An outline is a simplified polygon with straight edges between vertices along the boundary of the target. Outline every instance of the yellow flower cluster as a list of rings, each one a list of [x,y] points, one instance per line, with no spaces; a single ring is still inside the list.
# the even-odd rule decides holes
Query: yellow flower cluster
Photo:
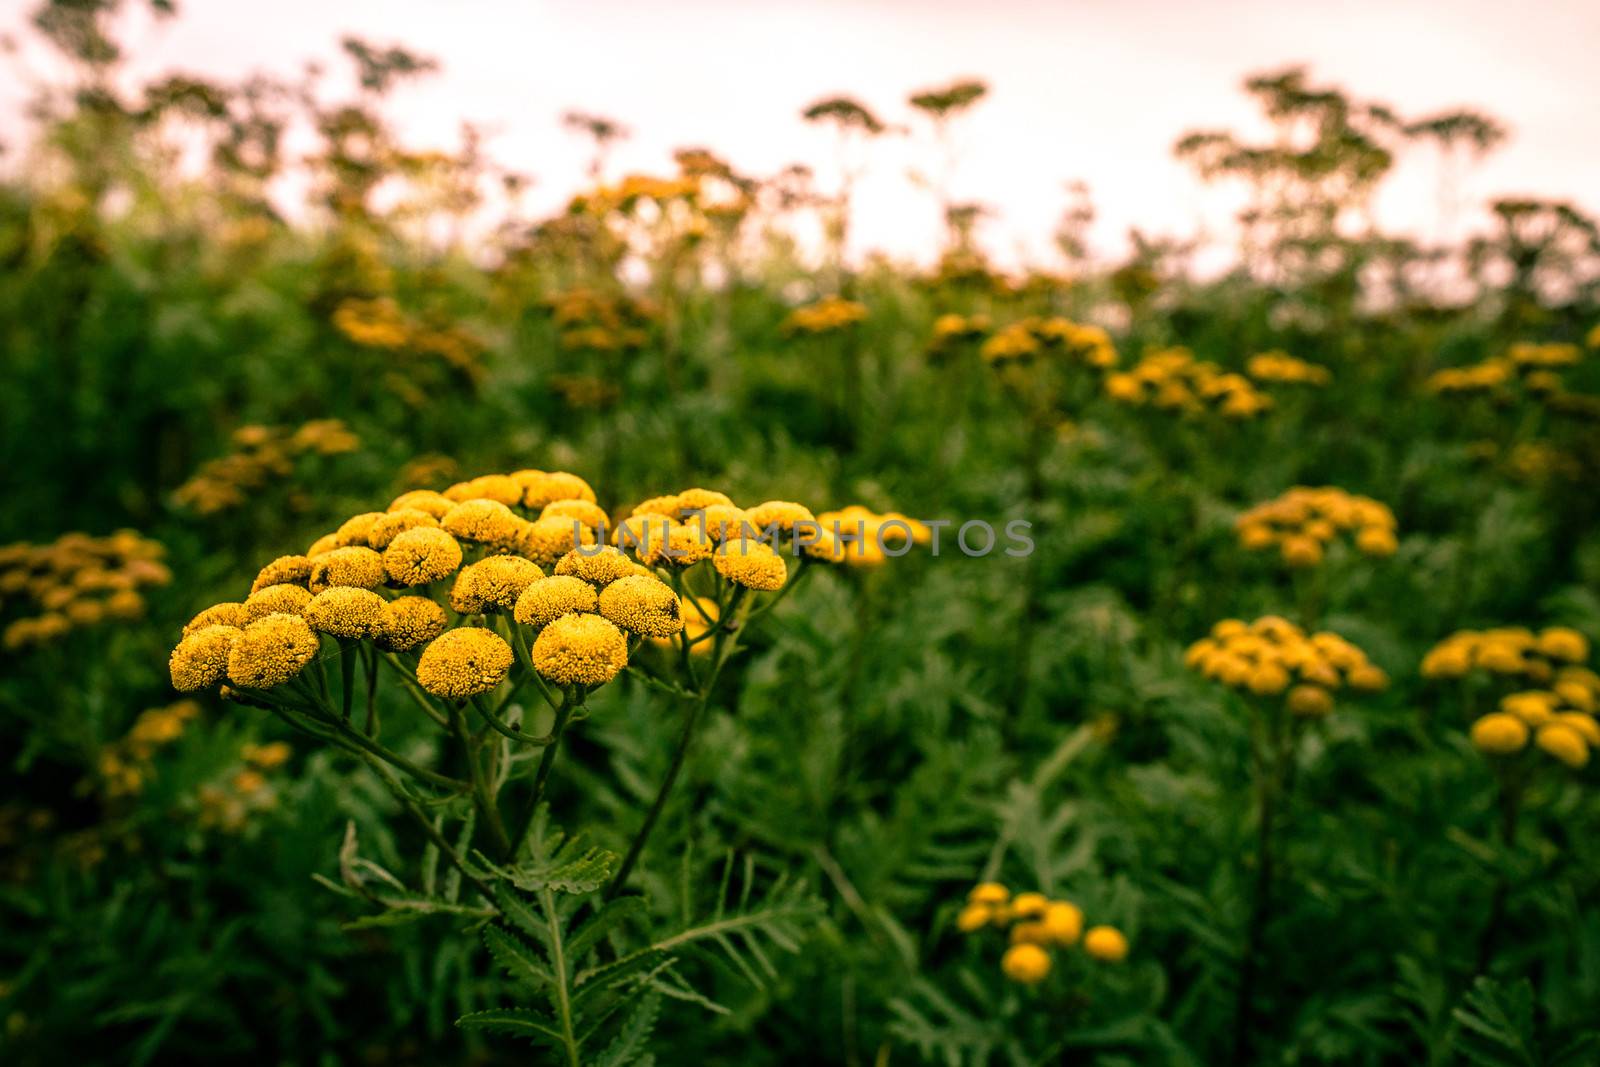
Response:
[[[856,567],[876,567],[892,556],[902,555],[910,545],[927,545],[931,540],[931,530],[924,524],[898,512],[878,513],[859,505],[851,505],[839,510],[825,512],[817,516],[817,520],[830,544],[836,546],[835,560]]]
[[[481,342],[458,326],[430,327],[414,323],[389,296],[367,299],[354,298],[343,301],[335,311],[332,318],[335,328],[354,345],[434,359],[471,380],[477,380],[483,372]]]
[[[1314,567],[1322,562],[1326,545],[1344,531],[1354,531],[1353,543],[1363,555],[1382,558],[1393,555],[1398,546],[1395,516],[1387,506],[1371,498],[1352,494],[1335,487],[1296,487],[1275,498],[1250,508],[1237,518],[1235,525],[1240,546],[1251,551],[1262,551],[1277,546],[1283,563],[1294,568]]]
[[[245,600],[213,605],[193,617],[171,655],[170,674],[176,689],[194,691],[224,682],[241,689],[268,689],[293,681],[318,654],[325,636],[344,644],[371,641],[383,652],[415,654],[414,676],[421,689],[448,700],[462,700],[499,688],[516,664],[515,641],[533,670],[559,685],[602,686],[627,666],[631,641],[671,639],[686,627],[680,596],[652,568],[663,568],[685,583],[711,581],[721,590],[777,591],[790,579],[790,566],[773,542],[825,559],[842,559],[841,549],[801,504],[771,500],[746,511],[720,492],[697,488],[645,501],[614,531],[615,546],[603,544],[611,525],[588,483],[573,474],[530,469],[463,480],[441,492],[414,489],[397,496],[384,511],[354,515],[299,555],[281,556],[260,569]],[[718,617],[725,599],[721,593],[700,599],[695,620]],[[703,561],[709,566],[693,575],[683,573]]]
[[[647,341],[649,325],[656,315],[652,305],[622,293],[602,292],[593,288],[577,287],[560,292],[546,299],[545,304],[559,333],[561,347],[569,352],[604,353],[641,349]]]
[[[309,421],[295,429],[257,425],[241,426],[232,436],[233,449],[229,454],[206,463],[174,492],[174,501],[202,515],[211,515],[238,507],[271,483],[288,479],[293,474],[298,458],[308,454],[327,456],[350,452],[359,447],[360,441],[339,419]]]
[[[181,700],[170,705],[141,712],[126,736],[101,750],[97,765],[100,789],[107,798],[127,797],[140,793],[151,776],[151,761],[158,750],[182,736],[187,723],[199,715],[199,705],[191,700]]]
[[[1370,662],[1363,651],[1339,635],[1324,631],[1308,635],[1299,627],[1278,616],[1266,616],[1249,623],[1230,618],[1216,623],[1209,636],[1192,644],[1185,653],[1185,666],[1225,685],[1261,698],[1283,697],[1285,707],[1296,716],[1319,719],[1333,711],[1334,693],[1345,687],[1358,692],[1376,692],[1388,686],[1387,674]]]
[[[0,648],[14,653],[63,638],[73,631],[111,621],[125,621],[139,617],[146,607],[141,589],[170,583],[172,573],[162,561],[164,546],[131,530],[122,530],[104,538],[79,533],[69,533],[48,544],[15,543],[0,547],[0,609],[16,615],[0,633]]]
[[[794,309],[784,321],[782,329],[787,334],[801,333],[815,335],[831,333],[843,330],[864,321],[867,316],[867,308],[860,303],[835,296],[827,296],[807,305]]]
[[[1503,357],[1492,357],[1476,364],[1436,371],[1424,383],[1424,389],[1440,395],[1486,393],[1503,398],[1510,397],[1513,385],[1517,384],[1534,396],[1547,397],[1562,393],[1565,385],[1557,370],[1576,365],[1581,359],[1581,350],[1574,344],[1517,342],[1511,346]]]
[[[1013,897],[1007,887],[997,882],[985,882],[973,887],[955,923],[964,934],[987,929],[1006,931],[1009,945],[1001,960],[1001,968],[1006,977],[1019,984],[1034,985],[1046,979],[1053,969],[1052,951],[1080,946],[1089,957],[1105,962],[1121,962],[1130,950],[1124,933],[1109,925],[1099,925],[1084,929],[1084,913],[1074,902],[1051,899],[1039,892],[1020,892]]]
[[[1259,415],[1272,407],[1273,401],[1244,375],[1225,371],[1215,363],[1197,360],[1188,349],[1179,347],[1159,350],[1149,354],[1128,371],[1108,375],[1105,382],[1106,393],[1116,402],[1181,414],[1218,413],[1230,419],[1245,420]]]
[[[1471,727],[1470,736],[1475,747],[1488,756],[1511,757],[1526,749],[1531,738],[1536,748],[1574,769],[1586,766],[1592,748],[1600,747],[1600,725],[1594,716],[1600,709],[1600,677],[1586,667],[1559,667],[1550,688],[1515,692],[1503,697],[1497,711],[1480,717]]]
[[[1279,350],[1272,350],[1251,356],[1246,363],[1246,374],[1257,381],[1290,384],[1327,385],[1331,380],[1331,373],[1326,367],[1299,359]]]
[[[575,197],[569,209],[573,212],[602,217],[613,212],[630,214],[643,203],[653,203],[659,206],[678,200],[693,200],[700,193],[700,181],[694,176],[663,178],[639,174],[630,174],[615,184],[599,186],[589,192]]]
[[[1546,685],[1556,678],[1561,665],[1582,665],[1589,658],[1590,644],[1584,634],[1569,627],[1550,627],[1537,632],[1524,627],[1506,627],[1480,631],[1464,630],[1451,634],[1432,648],[1423,658],[1420,669],[1425,679],[1459,679],[1480,668],[1492,675],[1509,678],[1524,678],[1537,685]]]
[[[1030,317],[1008,324],[997,331],[981,346],[980,355],[990,365],[1001,365],[1048,355],[1075,362],[1096,370],[1108,370],[1116,365],[1118,357],[1108,333],[1099,326],[1078,323],[1063,317]]]

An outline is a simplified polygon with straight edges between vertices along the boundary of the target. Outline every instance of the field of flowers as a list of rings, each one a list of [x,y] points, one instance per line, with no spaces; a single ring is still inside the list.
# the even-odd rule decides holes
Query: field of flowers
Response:
[[[1488,152],[1502,131],[1475,112],[1410,118],[1287,70],[1245,85],[1282,138],[1194,133],[1176,147],[1203,180],[1246,194],[1235,267],[1197,276],[1186,245],[1143,236],[1115,263],[1085,249],[1086,204],[1063,216],[1051,269],[999,270],[984,253],[981,209],[931,187],[948,224],[943,256],[928,266],[846,256],[852,193],[799,168],[753,176],[696,147],[659,175],[609,174],[610,121],[568,116],[595,145],[594,182],[552,218],[517,211],[522,184],[469,143],[457,154],[412,151],[393,133],[385,95],[430,66],[412,52],[347,40],[353,96],[270,82],[164,78],[127,89],[107,5],[55,0],[36,23],[75,74],[40,101],[32,142],[0,183],[0,753],[0,1061],[12,1063],[568,1064],[1592,1064],[1600,1061],[1600,719],[1600,231],[1570,204],[1497,200],[1469,241],[1441,247],[1374,231],[1363,210],[1404,152]],[[839,96],[804,113],[855,148],[981,120],[984,85],[961,82],[913,94],[894,117]],[[305,192],[291,213],[274,192],[292,170]]]

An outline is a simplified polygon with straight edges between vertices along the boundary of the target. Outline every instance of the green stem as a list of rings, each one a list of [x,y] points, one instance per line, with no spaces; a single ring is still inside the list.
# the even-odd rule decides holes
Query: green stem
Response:
[[[526,840],[544,796],[548,780],[562,737],[573,714],[582,704],[583,697],[581,687],[574,687],[557,709],[548,744],[541,756],[534,778],[531,795],[514,839],[514,850],[519,850]]]
[[[439,851],[491,905],[494,899],[492,889],[470,870],[452,845],[448,842],[418,805],[404,790],[401,784],[385,766],[370,757],[364,757],[374,771],[418,824],[430,841]]]
[[[479,813],[493,840],[493,845],[499,856],[506,857],[510,852],[510,842],[506,832],[494,797],[488,786],[477,756],[477,747],[468,729],[460,702],[454,702],[450,709],[452,727],[461,746],[468,767],[470,787]]]

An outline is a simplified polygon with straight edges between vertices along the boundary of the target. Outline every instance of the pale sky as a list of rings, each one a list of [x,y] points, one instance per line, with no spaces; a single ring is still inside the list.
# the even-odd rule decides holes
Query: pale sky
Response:
[[[560,126],[560,114],[574,107],[616,118],[634,132],[614,153],[611,172],[668,172],[673,147],[704,144],[757,176],[799,160],[831,175],[832,139],[799,119],[801,108],[826,94],[853,94],[892,122],[910,121],[907,92],[971,74],[989,81],[992,94],[960,123],[957,193],[1000,209],[984,231],[987,245],[1006,259],[1045,259],[1068,179],[1087,181],[1099,214],[1093,237],[1100,249],[1117,251],[1128,226],[1184,235],[1227,218],[1226,200],[1205,190],[1170,154],[1176,137],[1194,127],[1250,128],[1255,113],[1238,87],[1245,74],[1293,63],[1309,64],[1315,82],[1339,84],[1362,98],[1386,101],[1411,117],[1463,104],[1488,110],[1513,127],[1510,141],[1467,176],[1468,198],[1519,192],[1571,199],[1600,211],[1600,0],[1452,0],[1430,3],[1383,0],[1288,4],[1261,0],[986,0],[815,0],[805,3],[751,0],[277,0],[269,5],[232,0],[180,0],[180,18],[157,26],[137,18],[131,43],[139,72],[174,70],[231,77],[259,69],[290,75],[311,58],[338,69],[337,39],[350,32],[381,44],[397,42],[439,59],[442,72],[397,91],[389,112],[417,145],[451,145],[464,118],[487,128],[491,155],[537,180],[529,205],[553,209],[580,185],[587,147]],[[857,200],[856,245],[921,258],[938,234],[932,200],[908,181],[907,170],[935,158],[925,135],[880,144]],[[1421,160],[1394,176],[1378,207],[1385,222],[1425,231],[1435,224],[1433,164]],[[16,142],[26,87],[0,77],[0,137]],[[34,0],[0,0],[0,31],[17,32]],[[41,69],[36,47],[23,49],[24,68]]]

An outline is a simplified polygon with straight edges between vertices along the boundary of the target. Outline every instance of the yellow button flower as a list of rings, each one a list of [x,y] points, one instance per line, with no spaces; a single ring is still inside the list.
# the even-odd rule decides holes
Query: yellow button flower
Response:
[[[608,585],[600,592],[598,600],[599,613],[622,629],[635,635],[658,638],[669,637],[683,629],[681,605],[677,594],[668,586],[653,576],[636,575],[621,578]]]
[[[523,527],[517,542],[517,550],[525,557],[545,567],[551,567],[566,554],[580,545],[594,545],[594,530],[571,517],[551,516],[534,521]]]
[[[1589,641],[1580,631],[1566,627],[1552,627],[1545,629],[1539,634],[1536,647],[1539,653],[1551,659],[1572,663],[1581,663],[1589,658]]]
[[[387,621],[387,603],[379,596],[369,590],[350,587],[336,586],[314,595],[304,606],[303,615],[314,630],[340,638],[361,639],[373,636],[384,629]]]
[[[1496,712],[1481,717],[1471,726],[1470,735],[1472,743],[1479,751],[1489,755],[1504,756],[1521,751],[1527,744],[1530,732],[1527,724],[1519,717],[1503,712]]]
[[[725,543],[717,548],[713,561],[716,571],[729,581],[753,590],[766,591],[781,589],[787,580],[787,567],[783,558],[765,543],[748,539],[740,539]]]
[[[248,625],[235,639],[228,658],[227,678],[236,685],[253,688],[271,688],[293,679],[319,653],[320,641],[307,622],[299,615],[268,615]]]
[[[209,626],[219,625],[242,628],[252,621],[244,604],[233,602],[223,602],[206,608],[193,617],[183,628],[182,635],[187,636]]]
[[[1315,685],[1301,684],[1290,690],[1287,700],[1287,705],[1292,714],[1304,717],[1322,717],[1331,713],[1333,706],[1332,696],[1327,690]]]
[[[308,585],[311,571],[311,559],[306,555],[286,555],[277,558],[260,570],[251,587],[252,594],[269,586],[283,584]]]
[[[516,541],[525,523],[503,503],[487,499],[473,499],[458,503],[439,520],[444,531],[463,541],[507,548]]]
[[[422,527],[438,527],[438,519],[428,512],[418,508],[401,508],[384,514],[373,522],[368,533],[368,546],[381,552],[387,549],[395,537],[407,530]]]
[[[184,637],[170,655],[169,670],[174,688],[182,692],[192,692],[219,682],[226,673],[228,658],[235,640],[242,632],[238,627],[210,624]]]
[[[1085,952],[1093,958],[1106,962],[1119,962],[1125,959],[1129,951],[1129,944],[1124,934],[1115,928],[1107,925],[1100,925],[1090,928],[1084,935],[1083,944]]]
[[[583,551],[575,549],[562,556],[555,566],[554,573],[559,576],[573,576],[601,588],[620,578],[641,572],[641,568],[615,547],[601,546]]]
[[[417,666],[417,680],[422,687],[436,696],[457,700],[493,690],[503,681],[514,659],[511,647],[498,635],[486,628],[464,627],[445,632],[425,647]]]
[[[409,587],[428,584],[442,579],[456,572],[462,563],[463,553],[460,545],[454,537],[442,529],[427,527],[418,527],[398,533],[385,549],[382,559],[385,571],[389,578],[398,585]]]
[[[627,665],[627,642],[621,631],[610,621],[597,614],[569,614],[556,619],[541,631],[532,648],[532,661],[540,676],[561,685],[576,684],[595,687],[609,681]]]
[[[369,548],[361,546],[347,546],[334,549],[314,557],[308,586],[314,594],[332,587],[352,587],[370,589],[383,584],[386,569],[381,555]]]
[[[499,555],[489,557],[461,570],[451,594],[451,603],[461,613],[475,613],[492,610],[512,610],[525,589],[544,576],[543,571],[531,561],[521,556]]]
[[[393,512],[411,509],[420,510],[439,520],[455,506],[455,502],[442,494],[431,490],[413,490],[402,494],[392,501],[387,510]]]
[[[594,612],[599,602],[594,587],[578,578],[568,575],[558,575],[541,579],[528,585],[519,597],[514,607],[514,619],[518,624],[542,629],[564,615]]]
[[[266,586],[252,592],[244,603],[247,621],[254,621],[269,614],[302,614],[313,595],[303,586],[288,583]]]
[[[523,487],[522,505],[533,510],[541,510],[554,501],[572,499],[595,502],[596,494],[590,485],[579,476],[566,472],[548,472],[529,470],[512,473],[510,477]]]
[[[1083,930],[1083,914],[1081,909],[1069,902],[1052,902],[1045,911],[1042,923],[1054,943],[1063,947],[1071,946],[1077,942]]]
[[[388,602],[388,612],[381,629],[375,636],[379,645],[389,651],[407,651],[437,637],[446,629],[447,619],[443,608],[431,598],[416,596],[402,596]]]
[[[1049,975],[1051,968],[1051,959],[1046,950],[1035,944],[1026,943],[1013,945],[1003,954],[1000,967],[1007,978],[1020,984],[1031,985],[1041,982]]]
[[[1579,769],[1586,765],[1589,759],[1589,745],[1582,734],[1569,723],[1553,722],[1540,727],[1535,736],[1535,742],[1540,749],[1573,769]]]

